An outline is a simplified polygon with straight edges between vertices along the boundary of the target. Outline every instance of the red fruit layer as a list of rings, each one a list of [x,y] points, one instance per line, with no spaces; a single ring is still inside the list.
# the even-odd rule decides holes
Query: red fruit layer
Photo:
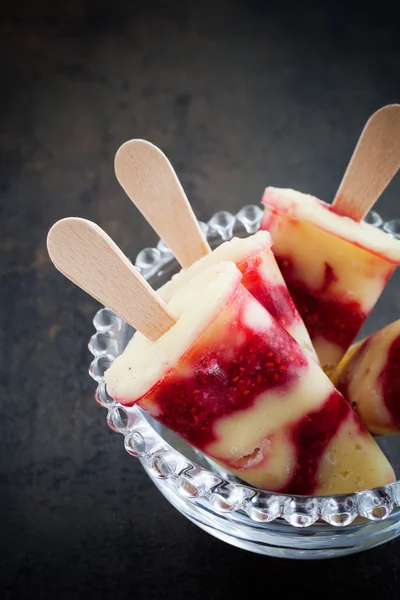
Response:
[[[292,298],[286,286],[277,284],[270,283],[259,273],[259,269],[262,259],[258,258],[247,262],[245,269],[241,269],[243,274],[242,283],[246,288],[275,319],[279,322],[282,327],[287,328],[300,319]]]
[[[291,436],[297,451],[297,464],[291,479],[280,492],[291,494],[309,495],[314,492],[318,484],[317,475],[319,463],[328,445],[336,435],[343,422],[348,419],[351,409],[337,390],[333,390],[329,397],[320,410],[308,414],[295,425],[291,432]]]
[[[394,422],[398,425],[400,425],[400,335],[392,343],[389,347],[386,364],[379,376],[379,380],[381,385],[383,401],[386,407],[390,413]]]
[[[190,365],[192,375],[180,377],[171,372],[148,394],[155,404],[156,418],[193,445],[206,451],[208,445],[218,439],[214,430],[215,422],[222,418],[252,406],[261,393],[281,390],[283,399],[286,390],[296,384],[302,371],[307,365],[307,360],[297,343],[278,325],[272,325],[268,333],[257,334],[243,323],[244,319],[240,318],[229,327],[225,328],[217,343],[212,346],[199,344],[196,349],[184,357],[184,363]],[[236,348],[232,348],[233,340],[237,341]]]
[[[280,326],[272,326],[269,335],[256,333],[242,324],[244,319],[240,318],[225,330],[222,338],[212,347],[201,344],[182,360],[191,367],[192,375],[180,377],[171,372],[148,394],[154,403],[155,416],[158,420],[196,447],[206,452],[211,443],[218,440],[214,425],[220,419],[249,408],[262,393],[281,391],[283,401],[287,390],[296,385],[303,369],[307,367],[307,360],[299,347]],[[313,492],[317,484],[316,477],[319,462],[327,446],[349,414],[350,408],[335,389],[319,410],[307,414],[296,423],[289,432],[297,453],[297,466],[293,476],[283,491],[308,494]],[[232,340],[238,339],[238,324],[243,336],[235,350],[235,358],[231,357]],[[228,457],[214,456],[218,460],[228,464]],[[268,469],[268,457],[266,457],[266,469]],[[247,465],[242,464],[243,472]]]
[[[304,321],[312,340],[320,336],[344,349],[349,347],[368,315],[362,309],[360,303],[354,300],[339,299],[337,293],[335,298],[327,298],[322,296],[327,293],[330,285],[338,279],[331,265],[325,263],[324,281],[318,290],[312,290],[304,282],[297,278],[292,260],[286,257],[275,256],[290,293],[300,314]]]

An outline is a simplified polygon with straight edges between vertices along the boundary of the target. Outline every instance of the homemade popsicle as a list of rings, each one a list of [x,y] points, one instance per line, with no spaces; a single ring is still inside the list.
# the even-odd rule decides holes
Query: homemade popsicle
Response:
[[[400,319],[352,346],[341,361],[333,377],[333,381],[369,430],[375,434],[391,434],[400,433]]]
[[[118,357],[105,375],[108,393],[120,403],[129,406],[137,404],[153,417],[242,479],[260,488],[296,494],[324,494],[345,493],[386,484],[394,480],[394,473],[388,461],[348,404],[315,362],[307,357],[299,345],[241,284],[242,275],[233,262],[220,262],[202,270],[178,289],[167,302],[168,311],[176,318],[175,324],[156,341],[151,341],[139,333],[135,334],[123,354]]]
[[[262,201],[265,207],[261,228],[270,231],[273,241],[273,250],[283,276],[298,310],[305,323],[322,366],[327,373],[331,374],[351,344],[375,304],[393,271],[400,262],[400,241],[394,239],[387,234],[363,222],[357,222],[333,212],[332,207],[314,197],[289,189],[280,189],[269,187],[265,191]]]
[[[177,291],[195,276],[210,266],[223,261],[234,261],[243,276],[241,282],[279,324],[287,330],[314,361],[318,362],[310,337],[289,293],[271,249],[271,235],[265,231],[260,231],[247,238],[235,238],[219,246],[211,253],[198,260],[189,267],[174,275],[170,281],[157,291],[164,301],[168,301]]]

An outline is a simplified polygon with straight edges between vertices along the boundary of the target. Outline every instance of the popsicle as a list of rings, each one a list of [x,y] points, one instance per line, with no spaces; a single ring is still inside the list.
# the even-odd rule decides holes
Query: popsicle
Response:
[[[143,140],[132,140],[123,144],[118,151],[115,160],[115,169],[118,180],[129,197],[164,241],[174,253],[183,268],[170,282],[159,291],[164,300],[169,300],[178,288],[202,270],[221,261],[234,261],[242,273],[242,283],[250,292],[287,331],[293,336],[316,362],[318,359],[303,321],[290,295],[272,252],[270,235],[266,232],[260,232],[246,239],[235,238],[223,244],[212,252],[194,214],[190,204],[172,166],[167,157],[155,145]]]
[[[279,324],[286,329],[314,361],[318,363],[318,359],[303,321],[300,316],[288,291],[270,248],[271,244],[270,234],[265,231],[260,231],[247,238],[234,238],[230,241],[224,243],[211,253],[200,259],[187,268],[180,271],[168,282],[158,290],[159,295],[166,301],[170,300],[173,295],[193,277],[209,267],[223,261],[233,261],[242,274],[242,284],[260,303]]]
[[[400,319],[352,346],[341,361],[333,377],[333,381],[370,431],[375,434],[400,434]]]
[[[362,217],[399,168],[400,162],[400,107],[396,105],[377,111],[367,124],[357,146],[338,193],[337,199],[332,206],[314,197],[289,189],[267,188],[262,199],[265,209],[261,228],[270,231],[273,241],[273,251],[289,290],[309,332],[314,347],[325,371],[331,374],[350,345],[379,297],[389,278],[400,261],[400,242],[364,222],[354,220]]]
[[[345,493],[385,484],[394,481],[394,473],[386,458],[350,407],[316,363],[307,357],[299,345],[267,312],[241,284],[241,274],[233,262],[221,262],[203,270],[178,290],[167,303],[168,309],[177,319],[176,324],[154,343],[136,332],[123,354],[118,357],[105,375],[108,393],[123,405],[131,406],[135,404],[238,477],[257,487],[284,493],[309,494]]]

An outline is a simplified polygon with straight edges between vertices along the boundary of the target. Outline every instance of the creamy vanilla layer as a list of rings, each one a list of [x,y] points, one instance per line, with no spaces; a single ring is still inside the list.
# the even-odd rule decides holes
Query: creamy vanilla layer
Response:
[[[284,189],[269,187],[265,190],[262,202],[266,206],[297,220],[308,223],[333,235],[379,255],[383,258],[395,264],[400,264],[400,242],[382,231],[364,222],[356,222],[347,217],[341,216],[331,211],[329,204],[325,203],[313,196],[290,189]]]
[[[133,401],[143,396],[171,369],[175,367],[182,357],[190,348],[192,344],[210,325],[223,310],[238,290],[241,279],[240,272],[233,263],[221,262],[199,273],[196,278],[180,288],[178,293],[172,296],[167,303],[170,312],[178,319],[173,327],[155,342],[149,340],[137,331],[123,353],[118,357],[105,375],[108,393],[120,402]]]
[[[395,477],[392,467],[383,453],[376,451],[377,446],[375,441],[368,432],[360,430],[360,424],[353,412],[350,417],[344,422],[334,438],[328,446],[319,466],[317,478],[318,482],[318,494],[323,495],[349,493],[382,486],[393,482]]]
[[[400,429],[400,319],[351,347],[341,362],[333,378],[336,384],[369,430],[375,434],[385,434],[398,433]]]
[[[271,436],[263,439],[251,455],[247,455],[241,460],[230,459],[229,469],[234,475],[247,481],[251,478],[251,484],[258,488],[273,491],[284,491],[296,468],[298,458],[296,449],[287,431],[283,428],[278,430]],[[313,494],[318,492],[313,487]]]
[[[312,359],[318,362],[310,337],[290,295],[281,273],[271,250],[271,237],[267,231],[260,231],[247,238],[234,238],[218,247],[211,253],[199,260],[188,268],[180,271],[168,282],[157,291],[166,302],[183,286],[194,277],[211,265],[215,265],[222,261],[234,261],[242,274],[242,283],[250,292],[295,339],[307,352]]]

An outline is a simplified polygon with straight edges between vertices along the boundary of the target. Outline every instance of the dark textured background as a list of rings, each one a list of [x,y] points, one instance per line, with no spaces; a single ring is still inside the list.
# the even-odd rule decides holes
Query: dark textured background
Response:
[[[120,143],[132,137],[144,137],[161,146],[174,164],[200,219],[206,220],[218,209],[238,210],[244,204],[258,202],[265,185],[291,186],[331,200],[366,117],[381,105],[400,100],[399,20],[383,1],[376,10],[351,11],[345,4],[326,2],[324,9],[310,8],[311,3],[261,3],[254,0],[146,2],[20,0],[2,8],[0,39],[1,82],[0,105],[1,141],[0,338],[0,596],[7,598],[75,598],[228,598],[248,595],[248,582],[254,578],[259,595],[287,594],[295,584],[298,597],[321,595],[326,584],[344,598],[362,597],[395,599],[400,597],[400,540],[356,556],[316,564],[269,559],[229,547],[196,528],[167,504],[136,462],[123,451],[122,439],[106,428],[104,413],[93,400],[94,385],[86,374],[90,357],[85,345],[93,331],[91,319],[98,306],[50,267],[44,246],[47,229],[56,219],[75,214],[98,221],[131,256],[157,240],[118,186],[113,175],[113,156]],[[395,275],[366,329],[379,327],[400,315],[400,277]],[[399,177],[378,203],[384,218],[399,216]]]

